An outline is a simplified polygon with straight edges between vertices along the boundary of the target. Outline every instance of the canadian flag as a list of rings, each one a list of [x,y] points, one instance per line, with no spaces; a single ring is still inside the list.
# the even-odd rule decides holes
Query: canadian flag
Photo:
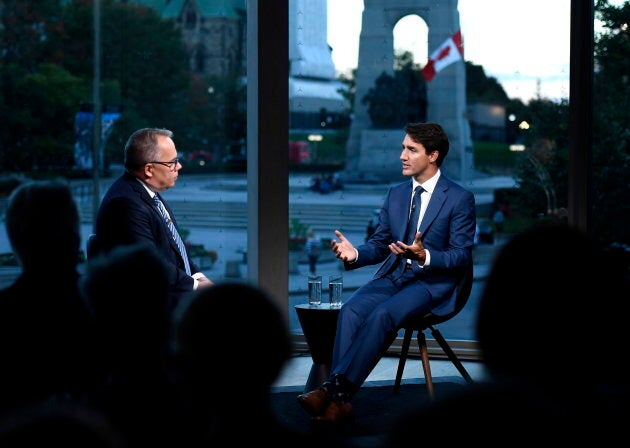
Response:
[[[430,55],[427,65],[422,70],[423,75],[427,81],[431,81],[436,75],[439,72],[447,66],[463,58],[463,42],[461,34],[461,30],[458,30]]]

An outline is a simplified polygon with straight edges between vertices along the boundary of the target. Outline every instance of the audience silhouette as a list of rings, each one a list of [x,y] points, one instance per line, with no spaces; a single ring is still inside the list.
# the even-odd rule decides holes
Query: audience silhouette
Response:
[[[403,418],[392,432],[388,445],[394,447],[405,446],[417,436],[418,425],[428,429],[419,436],[423,442],[505,443],[511,439],[521,444],[536,443],[542,440],[563,442],[593,440],[612,442],[622,436],[630,410],[630,391],[622,362],[626,336],[620,311],[620,301],[630,296],[624,265],[609,251],[601,247],[594,237],[566,224],[546,223],[534,226],[516,235],[503,246],[494,260],[483,290],[476,327],[480,350],[489,375],[488,381],[465,387],[459,392],[426,406]]]
[[[100,380],[96,367],[96,354],[89,311],[79,292],[79,274],[77,269],[81,241],[78,209],[68,185],[60,181],[26,181],[13,190],[9,199],[6,214],[6,230],[13,251],[21,267],[21,272],[15,282],[0,292],[0,357],[2,364],[0,371],[0,411],[8,411],[45,400],[80,400]]]
[[[270,402],[271,386],[280,373],[291,352],[291,343],[283,315],[270,296],[259,288],[245,283],[224,283],[195,291],[176,308],[173,347],[174,363],[177,381],[184,401],[185,419],[189,426],[182,432],[193,438],[187,442],[194,446],[250,446],[268,440],[278,447],[307,447],[322,446],[324,440],[287,428],[278,418]],[[235,305],[240,310],[234,314]]]
[[[54,446],[68,448],[127,448],[126,440],[103,414],[86,405],[66,402],[62,403],[54,403],[44,402],[29,406],[11,412],[8,418],[4,418],[0,423],[0,445],[4,448],[19,448],[49,446]]]
[[[175,443],[178,429],[178,403],[168,368],[168,346],[170,325],[168,295],[168,267],[154,246],[143,243],[115,248],[106,256],[99,256],[90,261],[81,289],[93,312],[96,331],[102,348],[107,381],[92,395],[90,404],[104,412],[121,431],[132,446],[140,446]],[[137,272],[144,272],[143,278],[139,282]]]

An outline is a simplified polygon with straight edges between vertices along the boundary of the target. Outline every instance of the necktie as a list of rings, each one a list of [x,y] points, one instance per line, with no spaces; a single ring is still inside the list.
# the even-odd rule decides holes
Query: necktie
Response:
[[[177,230],[164,205],[160,199],[156,193],[153,198],[154,203],[157,208],[165,221],[170,232],[179,250],[180,255],[183,260],[185,265],[185,269],[188,275],[192,274],[191,273],[190,266],[185,246]]]
[[[411,245],[414,240],[417,229],[420,210],[421,204],[421,194],[424,190],[422,186],[417,186],[414,191],[409,217],[404,242]]]

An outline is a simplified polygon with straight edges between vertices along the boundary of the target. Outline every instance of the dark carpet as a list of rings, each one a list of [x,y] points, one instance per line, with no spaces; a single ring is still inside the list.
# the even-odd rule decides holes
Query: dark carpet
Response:
[[[393,391],[393,381],[382,381],[367,383],[358,391],[352,402],[355,415],[354,422],[341,428],[325,428],[311,426],[310,417],[300,406],[297,401],[297,396],[303,392],[303,388],[291,387],[283,387],[274,389],[272,396],[272,406],[277,415],[279,421],[288,428],[304,433],[326,435],[330,433],[341,438],[351,446],[362,447],[375,447],[379,446],[398,417],[428,403],[428,394],[424,380],[414,380],[402,383],[397,395]],[[462,379],[456,377],[434,378],[435,396],[440,398],[459,390],[467,384]]]

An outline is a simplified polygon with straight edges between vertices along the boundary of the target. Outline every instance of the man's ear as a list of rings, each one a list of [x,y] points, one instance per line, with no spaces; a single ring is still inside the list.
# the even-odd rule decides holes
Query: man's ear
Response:
[[[153,172],[154,166],[152,163],[148,163],[144,165],[143,169],[143,173],[145,178],[149,178],[153,177]]]

